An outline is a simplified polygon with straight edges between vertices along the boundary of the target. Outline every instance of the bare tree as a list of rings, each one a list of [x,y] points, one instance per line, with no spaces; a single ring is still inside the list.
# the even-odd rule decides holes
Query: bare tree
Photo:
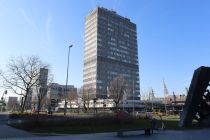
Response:
[[[77,92],[78,91],[71,90],[73,91],[69,91],[67,94],[67,100],[68,100],[70,104],[70,109],[72,106],[72,101],[76,101],[78,97]]]
[[[37,96],[36,100],[37,99],[35,103],[37,104],[37,113],[39,114],[40,111],[43,106],[46,102],[47,98],[46,93],[47,95],[47,88],[42,88],[41,86],[41,88],[37,86],[35,87],[36,93],[36,98]]]
[[[36,86],[40,72],[40,68],[47,68],[47,66],[42,63],[39,57],[35,56],[31,56],[27,57],[19,57],[10,59],[10,60],[7,66],[7,71],[4,73],[2,73],[0,74],[4,81],[4,86],[16,94],[22,96],[21,108],[21,112],[24,112],[27,99],[33,87]]]
[[[109,98],[113,99],[114,103],[115,103],[116,111],[117,113],[118,107],[118,106],[123,97],[123,95],[127,90],[127,83],[123,76],[119,76],[115,78],[114,78],[112,82],[110,84],[109,91],[108,89],[109,97]]]
[[[93,90],[93,88],[89,87],[84,87],[86,88],[82,87],[81,86],[79,93],[78,98],[80,98],[83,104],[84,109],[85,111],[89,111],[90,100],[94,99],[95,95],[94,97]]]
[[[78,104],[78,112],[81,106],[81,104],[83,102],[83,105],[84,105],[84,102],[83,102],[82,95],[83,95],[83,86],[78,89],[78,98],[77,98],[77,104]],[[83,106],[84,107],[84,106]]]
[[[53,76],[52,75],[48,76],[49,68],[48,66],[48,69],[45,69],[41,68],[42,70],[42,72],[40,72],[39,79],[35,85],[34,88],[37,99],[36,104],[37,102],[37,113],[39,114],[40,111],[43,106],[43,105],[48,104],[49,104],[49,100],[47,96],[48,86],[51,82],[52,84],[53,78]]]
[[[79,91],[79,95],[78,96],[81,100],[83,105],[84,111],[87,111],[88,110],[86,104],[88,103],[86,103],[88,98],[88,94],[89,95],[86,91],[83,86],[82,86]]]
[[[93,99],[92,90],[93,92],[92,88],[84,88],[83,91],[82,99],[85,106],[85,109],[86,107],[89,112],[90,106],[90,100]]]
[[[48,91],[42,91],[47,89],[40,89],[42,90],[38,89],[35,88],[34,90],[39,90],[34,94],[36,94],[33,99],[31,103],[35,105],[36,104],[37,106],[36,107],[36,111],[38,115],[44,105],[49,104],[50,104],[50,99],[46,96],[46,92]],[[35,107],[34,105],[34,110],[35,108]]]
[[[148,105],[149,95],[146,91],[142,91],[141,94],[141,100],[142,100],[144,104],[144,108],[146,112],[147,111]]]
[[[76,102],[75,101],[77,108],[77,112],[79,113],[80,112],[82,97],[81,99],[80,93],[82,96],[81,92],[81,88],[80,87],[77,91],[77,95]]]

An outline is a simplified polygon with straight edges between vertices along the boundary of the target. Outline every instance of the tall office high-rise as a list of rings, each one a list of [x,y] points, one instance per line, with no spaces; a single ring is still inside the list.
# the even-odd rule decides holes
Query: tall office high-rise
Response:
[[[114,11],[102,7],[98,7],[90,13],[86,18],[85,23],[85,30],[84,53],[84,59],[83,82],[84,88],[91,89],[93,94],[98,98],[107,98],[107,89],[114,78],[120,75],[124,77],[127,82],[128,88],[127,99],[132,99],[139,100],[140,91],[139,82],[139,73],[138,54],[137,39],[136,24],[132,23],[128,18],[123,17],[119,15]]]

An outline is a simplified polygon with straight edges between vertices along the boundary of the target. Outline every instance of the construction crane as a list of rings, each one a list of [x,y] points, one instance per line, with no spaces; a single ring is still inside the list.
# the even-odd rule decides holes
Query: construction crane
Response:
[[[166,101],[166,97],[169,93],[165,82],[163,79],[164,92],[164,96],[165,104],[165,112],[167,116],[167,112]]]

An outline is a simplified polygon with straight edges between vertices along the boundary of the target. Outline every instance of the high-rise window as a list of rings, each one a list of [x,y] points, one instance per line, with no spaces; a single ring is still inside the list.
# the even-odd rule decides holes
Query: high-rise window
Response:
[[[104,98],[107,94],[107,88],[112,80],[116,77],[120,75],[124,76],[128,84],[128,88],[127,99],[133,99],[134,94],[134,99],[138,100],[139,98],[140,92],[138,56],[137,38],[136,29],[136,24],[132,23],[130,20],[119,15],[116,12],[108,10],[102,7],[98,7],[90,13],[86,18],[85,25],[84,59],[83,82],[84,88],[93,88],[91,90],[95,96],[99,98],[103,97]]]

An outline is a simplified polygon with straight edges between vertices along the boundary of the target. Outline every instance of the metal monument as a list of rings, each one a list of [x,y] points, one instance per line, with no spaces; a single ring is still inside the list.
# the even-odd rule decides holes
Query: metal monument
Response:
[[[190,86],[188,93],[183,110],[183,112],[181,113],[180,124],[179,122],[180,127],[185,127],[192,126],[192,124],[193,120],[197,120],[200,125],[210,126],[210,88],[210,67],[206,67],[202,66],[200,67],[194,71],[194,73]]]

